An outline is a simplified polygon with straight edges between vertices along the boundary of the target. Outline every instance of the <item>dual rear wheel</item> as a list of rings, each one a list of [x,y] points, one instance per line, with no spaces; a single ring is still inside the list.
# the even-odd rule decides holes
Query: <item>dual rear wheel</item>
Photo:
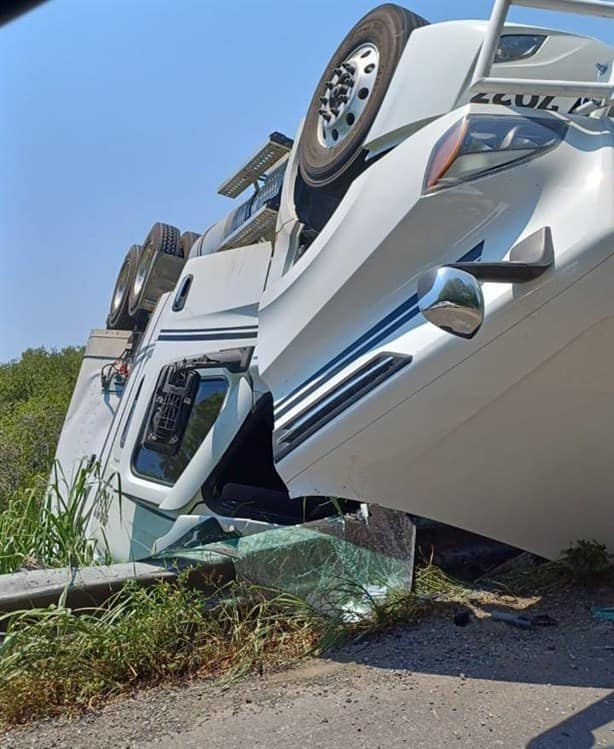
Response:
[[[162,223],[155,223],[148,233],[142,245],[132,245],[125,256],[117,278],[112,296],[107,322],[107,329],[131,330],[140,311],[151,313],[162,294],[173,289],[179,277],[192,245],[200,235],[193,232],[186,232],[182,235],[176,227]]]

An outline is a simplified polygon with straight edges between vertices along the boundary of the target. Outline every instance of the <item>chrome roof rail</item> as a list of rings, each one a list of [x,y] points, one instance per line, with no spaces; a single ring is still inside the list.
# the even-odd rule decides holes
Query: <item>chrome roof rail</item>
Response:
[[[495,0],[485,37],[476,65],[470,87],[473,92],[521,94],[538,94],[568,97],[579,97],[603,100],[603,107],[614,98],[614,61],[610,61],[610,75],[608,81],[593,82],[589,81],[549,80],[522,78],[498,78],[490,77],[491,71],[510,5],[516,5],[556,11],[599,16],[614,19],[614,2],[602,0]]]

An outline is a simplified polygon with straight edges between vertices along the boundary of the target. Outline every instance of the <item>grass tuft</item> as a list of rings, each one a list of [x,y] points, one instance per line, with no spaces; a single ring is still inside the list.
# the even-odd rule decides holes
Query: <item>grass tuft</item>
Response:
[[[562,563],[566,566],[575,581],[580,582],[595,579],[599,580],[603,575],[607,576],[613,571],[612,560],[608,554],[606,546],[596,541],[579,540],[575,545],[567,549],[563,553]]]
[[[593,586],[614,582],[614,566],[612,558],[608,555],[606,547],[596,541],[579,540],[576,544],[563,551],[560,560],[530,564],[484,582],[497,589],[503,590],[514,595],[543,595],[563,590],[577,584]]]
[[[214,607],[212,599],[190,587],[184,577],[174,584],[160,583],[148,589],[129,584],[99,609],[74,611],[61,607],[19,612],[5,618],[8,628],[0,652],[0,723],[6,725],[90,707],[111,696],[123,693],[140,684],[152,685],[166,680],[195,675],[230,678],[251,670],[259,671],[290,662],[313,651],[317,646],[326,625],[324,619],[298,600],[281,594],[272,598],[244,585],[235,584],[225,592],[229,597]]]
[[[110,498],[112,490],[110,484],[101,478],[99,465],[82,463],[69,484],[56,464],[53,469],[51,480],[35,479],[32,486],[15,494],[9,501],[7,508],[0,513],[0,575],[13,572],[21,568],[30,569],[49,567],[73,567],[91,565],[101,554],[101,549],[88,534],[88,527],[94,513],[98,512]]]

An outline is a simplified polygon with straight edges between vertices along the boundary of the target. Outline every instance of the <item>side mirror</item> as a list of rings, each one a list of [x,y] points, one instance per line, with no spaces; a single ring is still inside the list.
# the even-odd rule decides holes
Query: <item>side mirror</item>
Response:
[[[426,272],[419,278],[417,288],[419,309],[427,320],[445,331],[463,338],[472,338],[477,332],[482,324],[484,315],[484,302],[482,292],[478,282],[472,274],[456,268],[444,266]]]

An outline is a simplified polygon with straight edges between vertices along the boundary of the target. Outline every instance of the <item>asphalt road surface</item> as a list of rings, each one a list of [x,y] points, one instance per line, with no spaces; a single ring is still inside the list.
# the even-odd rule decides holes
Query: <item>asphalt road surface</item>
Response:
[[[528,747],[532,749],[614,747],[614,624],[596,620],[589,609],[595,594],[552,597],[532,609],[532,613],[547,611],[557,619],[559,625],[525,631],[485,618],[459,628],[452,620],[455,606],[450,606],[450,614],[348,646],[324,659],[313,659],[292,670],[246,679],[228,686],[199,681],[184,685],[147,690],[76,719],[48,722],[0,736],[0,746],[10,749],[20,747],[92,749],[161,747],[222,749],[270,747],[358,749],[384,747],[490,749],[494,747]]]

